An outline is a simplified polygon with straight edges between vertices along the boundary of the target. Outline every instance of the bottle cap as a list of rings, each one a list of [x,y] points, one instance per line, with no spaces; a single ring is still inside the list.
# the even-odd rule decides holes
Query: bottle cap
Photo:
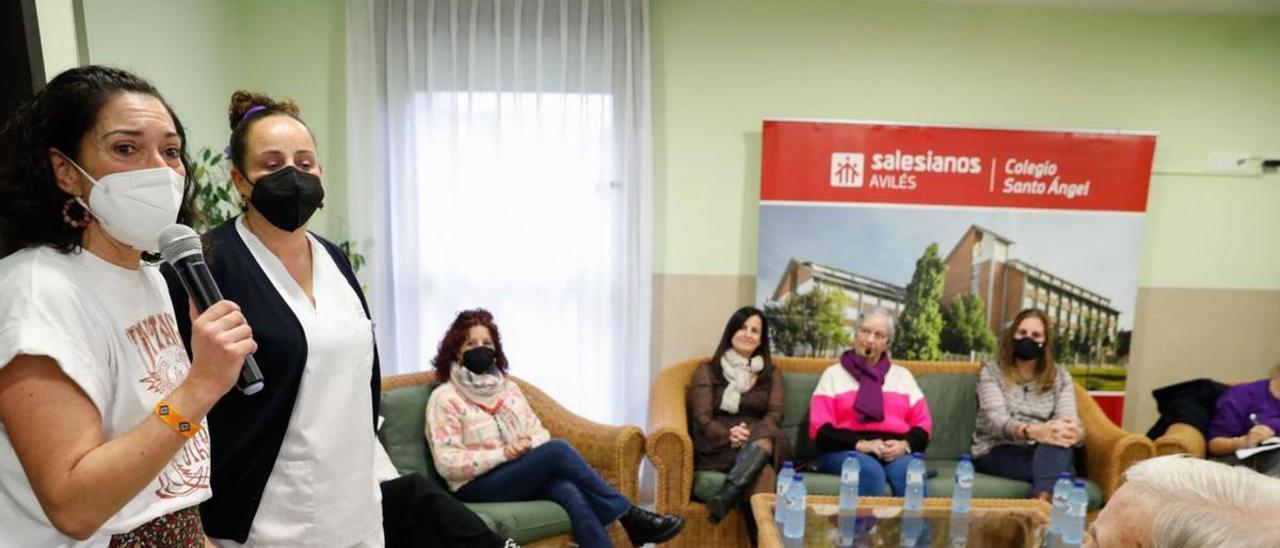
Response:
[[[923,459],[923,454],[921,453],[917,452],[912,454],[913,458],[918,459]]]
[[[960,460],[964,461],[968,461],[972,460],[970,455],[966,453],[967,454],[963,454],[960,456]]]
[[[794,468],[794,466],[793,461],[788,460],[783,462],[783,467],[786,468]]]
[[[1073,486],[1081,488],[1085,487],[1085,483],[1082,479],[1077,479],[1073,482]]]
[[[1058,478],[1063,479],[1072,480],[1073,476],[1070,472],[1062,472]]]
[[[803,475],[800,473],[796,473],[793,477],[792,482],[795,483],[802,483],[803,481]]]

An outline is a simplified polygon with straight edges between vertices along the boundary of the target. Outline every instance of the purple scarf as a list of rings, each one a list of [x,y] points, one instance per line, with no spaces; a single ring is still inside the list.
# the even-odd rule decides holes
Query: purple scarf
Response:
[[[860,384],[854,403],[854,408],[861,422],[867,423],[884,421],[883,383],[890,368],[890,361],[887,352],[883,353],[878,362],[873,365],[868,365],[865,358],[851,349],[846,351],[841,355],[840,362],[843,368]]]

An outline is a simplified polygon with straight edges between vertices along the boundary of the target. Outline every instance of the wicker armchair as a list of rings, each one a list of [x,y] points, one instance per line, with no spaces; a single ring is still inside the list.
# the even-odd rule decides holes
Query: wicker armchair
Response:
[[[1174,423],[1166,430],[1165,434],[1153,440],[1157,455],[1186,454],[1198,458],[1205,458],[1207,454],[1207,438],[1202,432],[1192,425],[1185,423]],[[1234,380],[1226,383],[1229,388],[1250,381]]]
[[[596,423],[574,414],[557,403],[541,390],[515,376],[509,376],[519,387],[537,416],[553,437],[567,440],[599,474],[609,484],[630,500],[638,501],[638,475],[640,463],[644,453],[644,436],[639,428],[631,425],[611,426]],[[434,372],[418,372],[382,378],[382,391],[437,382]],[[525,546],[545,548],[569,546],[573,536],[567,533],[524,544]],[[618,523],[609,526],[609,534],[615,546],[631,546],[627,536]]]
[[[1186,454],[1198,458],[1204,458],[1207,453],[1207,441],[1204,435],[1196,428],[1186,423],[1174,423],[1167,429],[1165,434],[1153,440],[1156,452],[1159,456],[1178,454]]]
[[[748,542],[741,512],[732,512],[717,527],[709,524],[706,504],[692,498],[694,476],[692,440],[690,436],[686,394],[693,375],[699,365],[708,361],[707,356],[672,364],[660,372],[651,390],[650,405],[650,432],[646,446],[647,455],[657,470],[656,502],[658,512],[680,515],[686,522],[685,531],[668,544],[674,546],[747,546]],[[1123,481],[1123,473],[1132,463],[1152,457],[1155,449],[1146,437],[1125,431],[1113,423],[1080,386],[1076,385],[1078,412],[1087,432],[1084,454],[1087,476],[1101,487],[1104,500],[1110,497]],[[916,375],[977,375],[981,364],[974,363],[897,361]],[[830,358],[795,358],[777,357],[772,362],[784,372],[819,374],[835,361]]]

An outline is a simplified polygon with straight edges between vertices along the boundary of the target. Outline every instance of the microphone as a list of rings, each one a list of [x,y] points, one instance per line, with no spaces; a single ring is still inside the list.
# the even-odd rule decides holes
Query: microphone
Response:
[[[187,293],[193,300],[198,312],[203,312],[223,297],[204,260],[200,238],[191,227],[180,224],[173,224],[163,230],[158,239],[161,256],[175,271]],[[264,386],[263,376],[253,356],[247,355],[236,386],[246,395],[251,395],[261,391]]]

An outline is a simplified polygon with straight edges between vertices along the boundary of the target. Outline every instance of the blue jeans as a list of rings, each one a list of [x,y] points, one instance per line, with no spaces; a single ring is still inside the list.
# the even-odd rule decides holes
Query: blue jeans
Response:
[[[837,475],[841,473],[844,461],[849,455],[858,459],[860,467],[859,482],[859,496],[885,496],[884,487],[887,480],[895,496],[904,496],[906,485],[906,472],[911,459],[910,453],[885,464],[876,457],[859,451],[840,451],[823,454],[818,460],[818,473]],[[927,482],[925,486],[925,496],[929,496]]]
[[[571,445],[561,439],[552,439],[512,461],[507,462],[475,478],[456,491],[457,498],[465,502],[502,502],[540,500],[551,500],[563,507],[570,517],[573,534],[577,543],[584,548],[609,547],[613,546],[604,528],[619,518],[632,506],[631,502],[611,487],[588,465]]]
[[[1043,444],[1038,444],[1033,447],[1024,445],[1001,445],[994,448],[987,454],[974,460],[975,468],[981,473],[1033,483],[1032,494],[1047,493],[1051,494],[1055,483],[1062,472],[1073,472],[1073,449]]]

